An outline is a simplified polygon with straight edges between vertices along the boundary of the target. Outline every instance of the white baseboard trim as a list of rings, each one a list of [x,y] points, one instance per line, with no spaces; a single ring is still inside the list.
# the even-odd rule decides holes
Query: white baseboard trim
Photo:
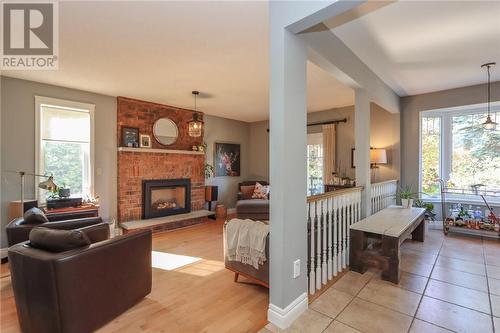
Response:
[[[285,329],[291,325],[301,314],[307,310],[308,306],[308,297],[307,293],[303,293],[286,307],[287,308],[283,309],[273,304],[269,304],[268,315],[268,321],[269,321],[281,329]]]

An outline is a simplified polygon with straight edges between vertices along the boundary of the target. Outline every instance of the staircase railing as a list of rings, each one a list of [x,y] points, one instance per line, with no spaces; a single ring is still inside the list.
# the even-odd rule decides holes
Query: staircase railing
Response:
[[[398,180],[390,180],[388,181],[380,182],[371,184],[371,213],[373,214],[387,207],[396,203],[396,197],[398,185]]]
[[[349,226],[354,223],[360,220],[361,198],[362,187],[354,187],[356,188],[345,189],[329,192],[322,194],[308,197],[307,201],[308,209],[308,264],[309,294],[313,295],[349,265]]]

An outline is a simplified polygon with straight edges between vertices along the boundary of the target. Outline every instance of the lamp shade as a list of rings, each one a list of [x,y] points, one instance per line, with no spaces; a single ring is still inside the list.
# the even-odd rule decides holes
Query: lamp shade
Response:
[[[381,149],[374,148],[370,149],[370,163],[373,164],[386,164],[387,162],[387,158],[386,151],[385,149]]]
[[[196,113],[193,114],[193,118],[192,120],[188,122],[188,130],[189,136],[194,137],[200,137],[202,133],[202,131],[203,121],[201,121],[199,115]]]
[[[54,183],[53,178],[53,176],[50,176],[47,180],[40,183],[39,183],[38,187],[41,189],[47,190],[49,191],[53,191],[57,190],[58,186]]]

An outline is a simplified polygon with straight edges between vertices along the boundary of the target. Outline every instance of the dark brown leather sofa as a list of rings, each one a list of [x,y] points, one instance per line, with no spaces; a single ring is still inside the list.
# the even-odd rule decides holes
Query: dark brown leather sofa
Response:
[[[269,183],[265,181],[245,181],[238,184],[238,200],[236,204],[236,212],[237,218],[244,219],[248,219],[264,221],[269,220],[269,200],[263,199],[255,199],[251,198],[251,194],[245,193],[244,187],[249,187],[253,186],[258,182],[263,185],[269,185]]]
[[[59,253],[49,252],[32,247],[29,242],[19,243],[9,248],[8,254],[11,265],[11,276],[18,315],[22,331],[26,333],[85,333],[94,331],[134,305],[151,292],[152,278],[151,255],[151,230],[140,231],[109,239],[109,226],[104,223],[94,226],[90,226],[82,229],[91,241],[91,245]]]
[[[15,244],[29,240],[29,234],[32,229],[36,227],[44,227],[54,229],[59,229],[70,230],[84,227],[97,224],[102,223],[102,218],[98,217],[83,218],[77,219],[53,222],[49,222],[38,224],[26,224],[23,217],[12,220],[6,227],[6,231],[8,243],[9,247]]]

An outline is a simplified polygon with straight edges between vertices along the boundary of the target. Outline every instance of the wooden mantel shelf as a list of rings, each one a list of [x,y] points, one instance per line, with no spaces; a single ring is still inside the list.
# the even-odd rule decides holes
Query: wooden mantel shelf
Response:
[[[123,147],[118,147],[118,152],[124,152],[145,153],[153,153],[174,154],[178,154],[199,155],[203,155],[206,153],[204,152],[196,151],[182,150],[160,149],[143,148]]]

